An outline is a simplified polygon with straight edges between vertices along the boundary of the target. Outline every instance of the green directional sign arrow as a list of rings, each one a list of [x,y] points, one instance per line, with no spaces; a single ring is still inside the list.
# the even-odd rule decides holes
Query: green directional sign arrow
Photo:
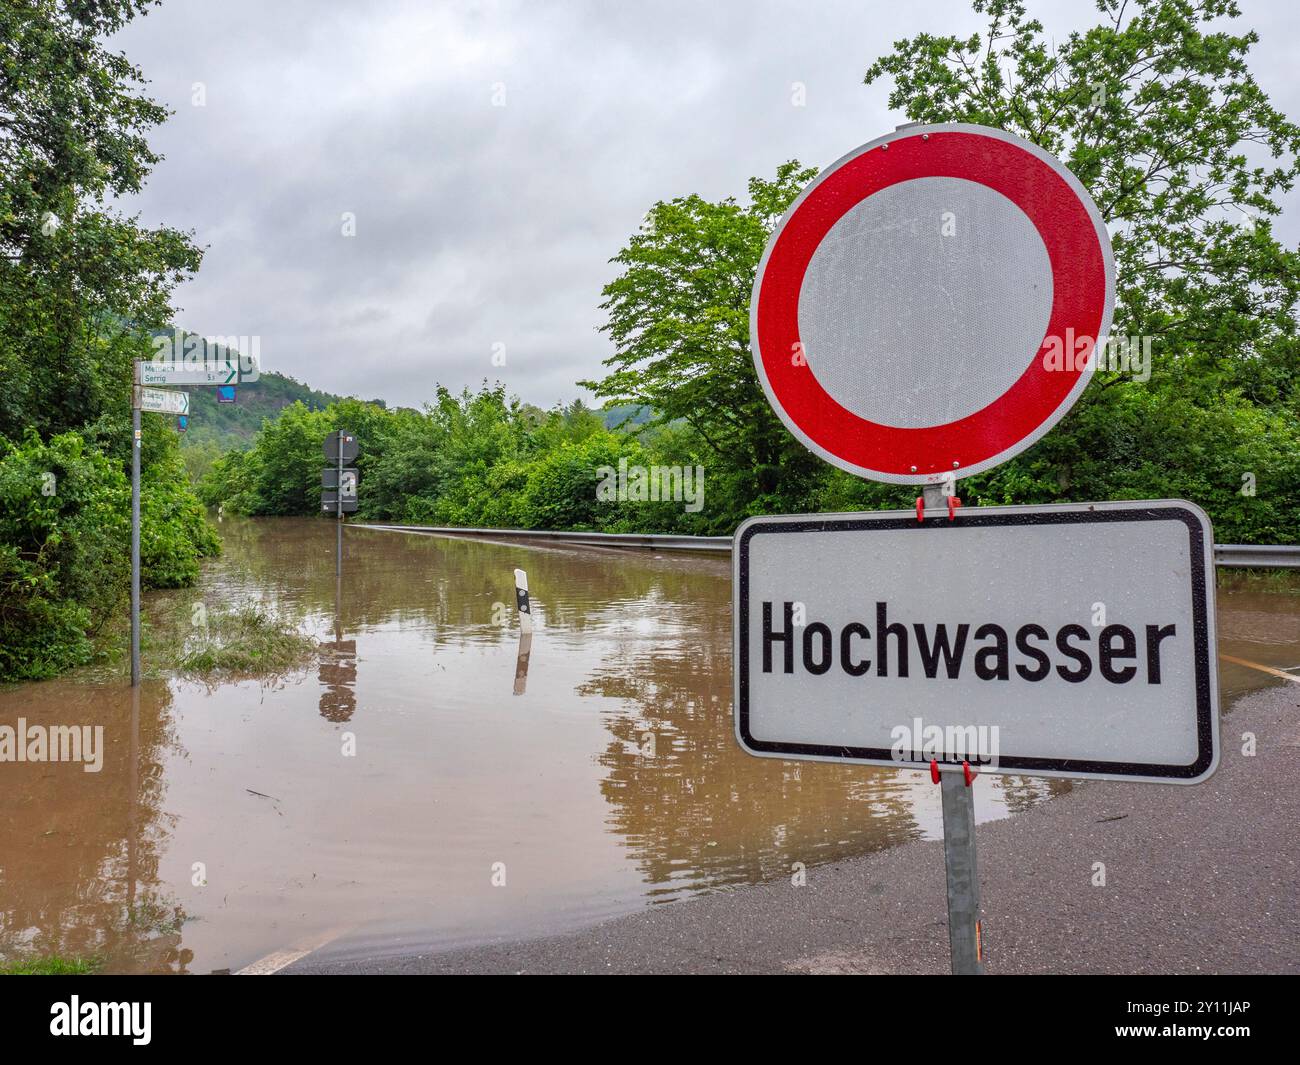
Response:
[[[239,360],[228,358],[210,362],[184,363],[169,361],[143,361],[139,363],[138,383],[145,385],[180,385],[191,386],[214,385],[228,385],[257,380],[258,372],[250,359],[250,372],[241,375]]]

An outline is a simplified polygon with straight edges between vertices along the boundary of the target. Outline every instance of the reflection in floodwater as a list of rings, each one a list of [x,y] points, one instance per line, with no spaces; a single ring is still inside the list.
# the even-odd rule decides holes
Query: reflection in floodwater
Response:
[[[526,694],[527,677],[532,644],[532,633],[531,628],[521,629],[518,647],[513,692],[517,696]]]
[[[328,721],[342,723],[349,721],[356,709],[355,683],[357,675],[356,662],[356,641],[343,639],[342,619],[340,610],[343,586],[342,574],[336,574],[335,587],[333,639],[320,641],[319,681],[321,688],[319,703],[320,714]]]
[[[737,749],[731,721],[731,587],[726,559],[542,547],[348,530],[342,582],[334,577],[334,531],[327,521],[223,521],[224,554],[196,590],[150,595],[145,616],[156,632],[171,613],[187,618],[193,601],[254,599],[307,625],[321,642],[320,662],[285,679],[146,682],[134,699],[123,679],[89,674],[0,690],[0,724],[104,725],[104,767],[96,774],[71,764],[0,764],[0,955],[101,956],[110,970],[183,972],[239,967],[271,951],[346,934],[355,954],[418,949],[560,930],[696,891],[775,877],[939,832],[940,793],[921,773],[752,758]],[[1220,632],[1229,653],[1288,669],[1300,636],[1296,597],[1243,590],[1220,596]],[[982,776],[976,782],[979,817],[1006,817],[1070,787],[1068,782]],[[514,569],[527,568],[535,633],[519,634],[515,617]],[[1225,689],[1268,682],[1268,677],[1225,666]]]
[[[355,640],[336,639],[320,643],[319,681],[321,686],[319,709],[321,716],[332,722],[341,723],[349,721],[356,709],[355,683],[357,678],[356,651],[357,645]]]
[[[120,686],[110,699],[94,688],[59,682],[6,690],[7,697],[28,689],[57,694],[57,701],[25,700],[16,709],[46,726],[103,726],[104,758],[100,772],[85,772],[80,763],[6,763],[0,766],[0,908],[0,958],[28,955],[101,958],[110,968],[154,972],[185,972],[193,956],[181,946],[181,931],[187,917],[168,886],[158,877],[159,853],[166,845],[173,820],[162,810],[166,783],[158,768],[166,752],[176,750],[177,738],[168,716],[171,695],[166,685],[148,680],[136,690]],[[12,725],[17,716],[6,699],[0,723]]]

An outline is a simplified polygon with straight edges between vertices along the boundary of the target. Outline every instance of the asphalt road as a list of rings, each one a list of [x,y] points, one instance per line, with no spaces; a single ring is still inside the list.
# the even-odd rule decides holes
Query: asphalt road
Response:
[[[1300,893],[1296,887],[1300,845],[1300,685],[1285,683],[1244,697],[1222,720],[1222,764],[1210,782],[1192,787],[1095,782],[1018,816],[978,827],[977,842],[983,898],[983,925],[988,973],[1300,973]],[[785,880],[747,886],[648,910],[570,934],[509,944],[363,961],[330,959],[328,947],[286,968],[285,973],[945,973],[948,963],[942,843],[921,841],[851,861],[808,869],[807,886],[795,887]],[[1255,733],[1256,755],[1242,755],[1242,734]],[[1096,862],[1105,864],[1105,887],[1093,886]]]

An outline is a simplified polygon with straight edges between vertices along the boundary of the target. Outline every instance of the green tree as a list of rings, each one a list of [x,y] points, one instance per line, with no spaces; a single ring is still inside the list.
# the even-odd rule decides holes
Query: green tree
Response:
[[[1221,537],[1297,539],[1296,520],[1279,524],[1271,509],[1286,503],[1296,518],[1294,493],[1278,482],[1279,499],[1240,496],[1242,473],[1254,472],[1250,434],[1270,433],[1269,453],[1284,464],[1295,448],[1296,372],[1300,365],[1295,313],[1300,287],[1300,258],[1271,234],[1279,197],[1297,177],[1300,129],[1272,107],[1250,73],[1246,57],[1257,35],[1231,32],[1225,23],[1240,14],[1232,0],[1098,0],[1101,24],[1052,44],[1020,0],[975,0],[973,8],[988,18],[987,31],[964,38],[924,34],[902,41],[870,67],[864,80],[893,79],[889,102],[916,122],[973,122],[1006,129],[1058,155],[1088,188],[1112,234],[1117,274],[1116,335],[1152,338],[1153,369],[1150,382],[1101,369],[1070,415],[1036,447],[970,484],[963,494],[993,500],[1167,495],[1178,485],[1200,485],[1191,497],[1210,506]],[[1273,408],[1286,417],[1256,416],[1255,407]]]
[[[132,449],[130,413],[133,360],[151,354],[149,330],[166,328],[172,317],[171,290],[199,266],[200,253],[187,235],[167,227],[147,229],[109,204],[139,191],[157,158],[145,137],[168,113],[143,93],[144,76],[128,59],[105,46],[106,39],[151,5],[143,0],[21,0],[0,5],[0,381],[0,455],[8,456],[0,498],[0,583],[6,586],[0,677],[43,676],[85,659],[88,636],[117,605],[127,542],[127,498],[121,491]],[[173,429],[150,414],[143,425],[144,583],[166,586],[195,579],[198,557],[216,551],[217,543],[186,483]],[[53,498],[36,494],[60,468]]]
[[[233,449],[216,459],[203,475],[197,488],[199,499],[209,507],[222,506],[237,514],[253,514],[257,512],[259,502],[256,489],[258,481],[258,453],[255,448],[248,451]]]
[[[198,578],[200,558],[219,553],[219,539],[190,486],[184,464],[177,448],[173,447],[148,466],[148,477],[142,477],[141,506],[141,557],[142,575],[150,587],[178,587],[190,585]]]
[[[327,412],[310,411],[303,403],[296,402],[283,410],[278,417],[265,423],[257,436],[256,448],[258,459],[254,468],[256,503],[253,513],[267,515],[301,515],[318,512],[320,505],[321,473],[324,463],[322,444],[333,426]]]
[[[158,156],[147,146],[146,133],[166,117],[167,110],[141,93],[145,80],[140,70],[102,42],[151,5],[143,0],[98,0],[94,3],[28,0],[0,5],[0,259],[0,374],[7,386],[0,393],[0,435],[17,438],[30,426],[46,437],[94,420],[101,412],[128,406],[131,359],[149,351],[145,330],[166,327],[172,316],[170,290],[199,266],[200,253],[185,234],[166,227],[147,229],[105,204],[106,199],[138,193]]]
[[[774,180],[750,179],[747,205],[729,197],[715,204],[693,195],[654,204],[641,228],[612,260],[622,271],[603,291],[607,322],[602,328],[614,344],[614,354],[604,361],[613,370],[599,382],[580,382],[613,404],[646,405],[655,412],[654,425],[682,422],[690,426],[707,448],[713,490],[727,499],[734,514],[800,500],[820,474],[819,461],[796,442],[771,411],[754,371],[749,340],[749,301],[756,268],[774,226],[815,172],[790,161],[778,168]]]
[[[1300,258],[1271,234],[1279,197],[1296,180],[1300,130],[1273,108],[1250,74],[1246,59],[1256,35],[1232,32],[1227,22],[1239,14],[1231,0],[1099,0],[1100,24],[1053,44],[1019,0],[974,0],[989,28],[968,38],[923,34],[898,42],[866,72],[866,82],[893,79],[889,103],[915,121],[976,123],[1006,129],[1058,155],[1090,190],[1113,234],[1118,280],[1115,334],[1153,339],[1151,380],[1101,369],[1068,418],[1023,455],[961,485],[968,502],[1039,502],[1184,494],[1208,506],[1222,539],[1295,541],[1300,535],[1300,502],[1288,487],[1298,473],[1296,296],[1300,295]],[[590,387],[613,402],[653,407],[658,425],[684,425],[700,440],[719,532],[750,512],[905,506],[909,490],[857,481],[806,454],[770,413],[753,371],[748,342],[748,303],[757,264],[774,223],[813,174],[791,163],[771,182],[751,181],[749,205],[684,197],[653,206],[643,226],[613,260],[622,271],[605,289],[606,330],[614,344],[610,374]],[[1240,493],[1246,472],[1259,482],[1255,497]]]
[[[1159,372],[1209,392],[1234,386],[1246,388],[1250,398],[1269,402],[1292,395],[1297,361],[1295,306],[1300,289],[1300,257],[1280,245],[1270,232],[1279,193],[1290,189],[1297,175],[1300,129],[1272,107],[1250,73],[1245,57],[1258,35],[1213,28],[1240,13],[1231,0],[1097,0],[1104,23],[1052,46],[1020,0],[975,0],[972,7],[990,20],[988,30],[964,40],[923,34],[901,42],[869,68],[865,80],[894,79],[889,102],[914,121],[979,123],[1009,130],[1059,156],[1089,189],[1112,233],[1119,283],[1115,332],[1159,338]]]

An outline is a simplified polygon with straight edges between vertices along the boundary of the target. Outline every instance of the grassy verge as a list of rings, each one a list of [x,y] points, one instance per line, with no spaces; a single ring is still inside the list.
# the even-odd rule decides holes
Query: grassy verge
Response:
[[[297,626],[265,611],[258,606],[247,606],[209,611],[204,625],[196,626],[183,642],[175,656],[174,667],[179,672],[191,674],[243,674],[280,673],[299,667],[315,656],[317,645],[314,639],[300,632]]]
[[[1223,591],[1236,590],[1295,595],[1300,595],[1300,569],[1285,569],[1219,568],[1217,572],[1217,588]]]
[[[56,956],[31,957],[8,961],[0,961],[0,976],[11,975],[89,975],[98,971],[102,964],[99,958],[67,958]]]
[[[280,675],[308,664],[317,652],[317,640],[301,631],[296,622],[254,604],[207,608],[200,593],[189,593],[155,597],[142,617],[141,656],[144,676],[157,679],[178,673],[191,676]],[[96,661],[85,669],[90,676],[123,676],[129,674],[129,623],[125,616],[98,634]]]

